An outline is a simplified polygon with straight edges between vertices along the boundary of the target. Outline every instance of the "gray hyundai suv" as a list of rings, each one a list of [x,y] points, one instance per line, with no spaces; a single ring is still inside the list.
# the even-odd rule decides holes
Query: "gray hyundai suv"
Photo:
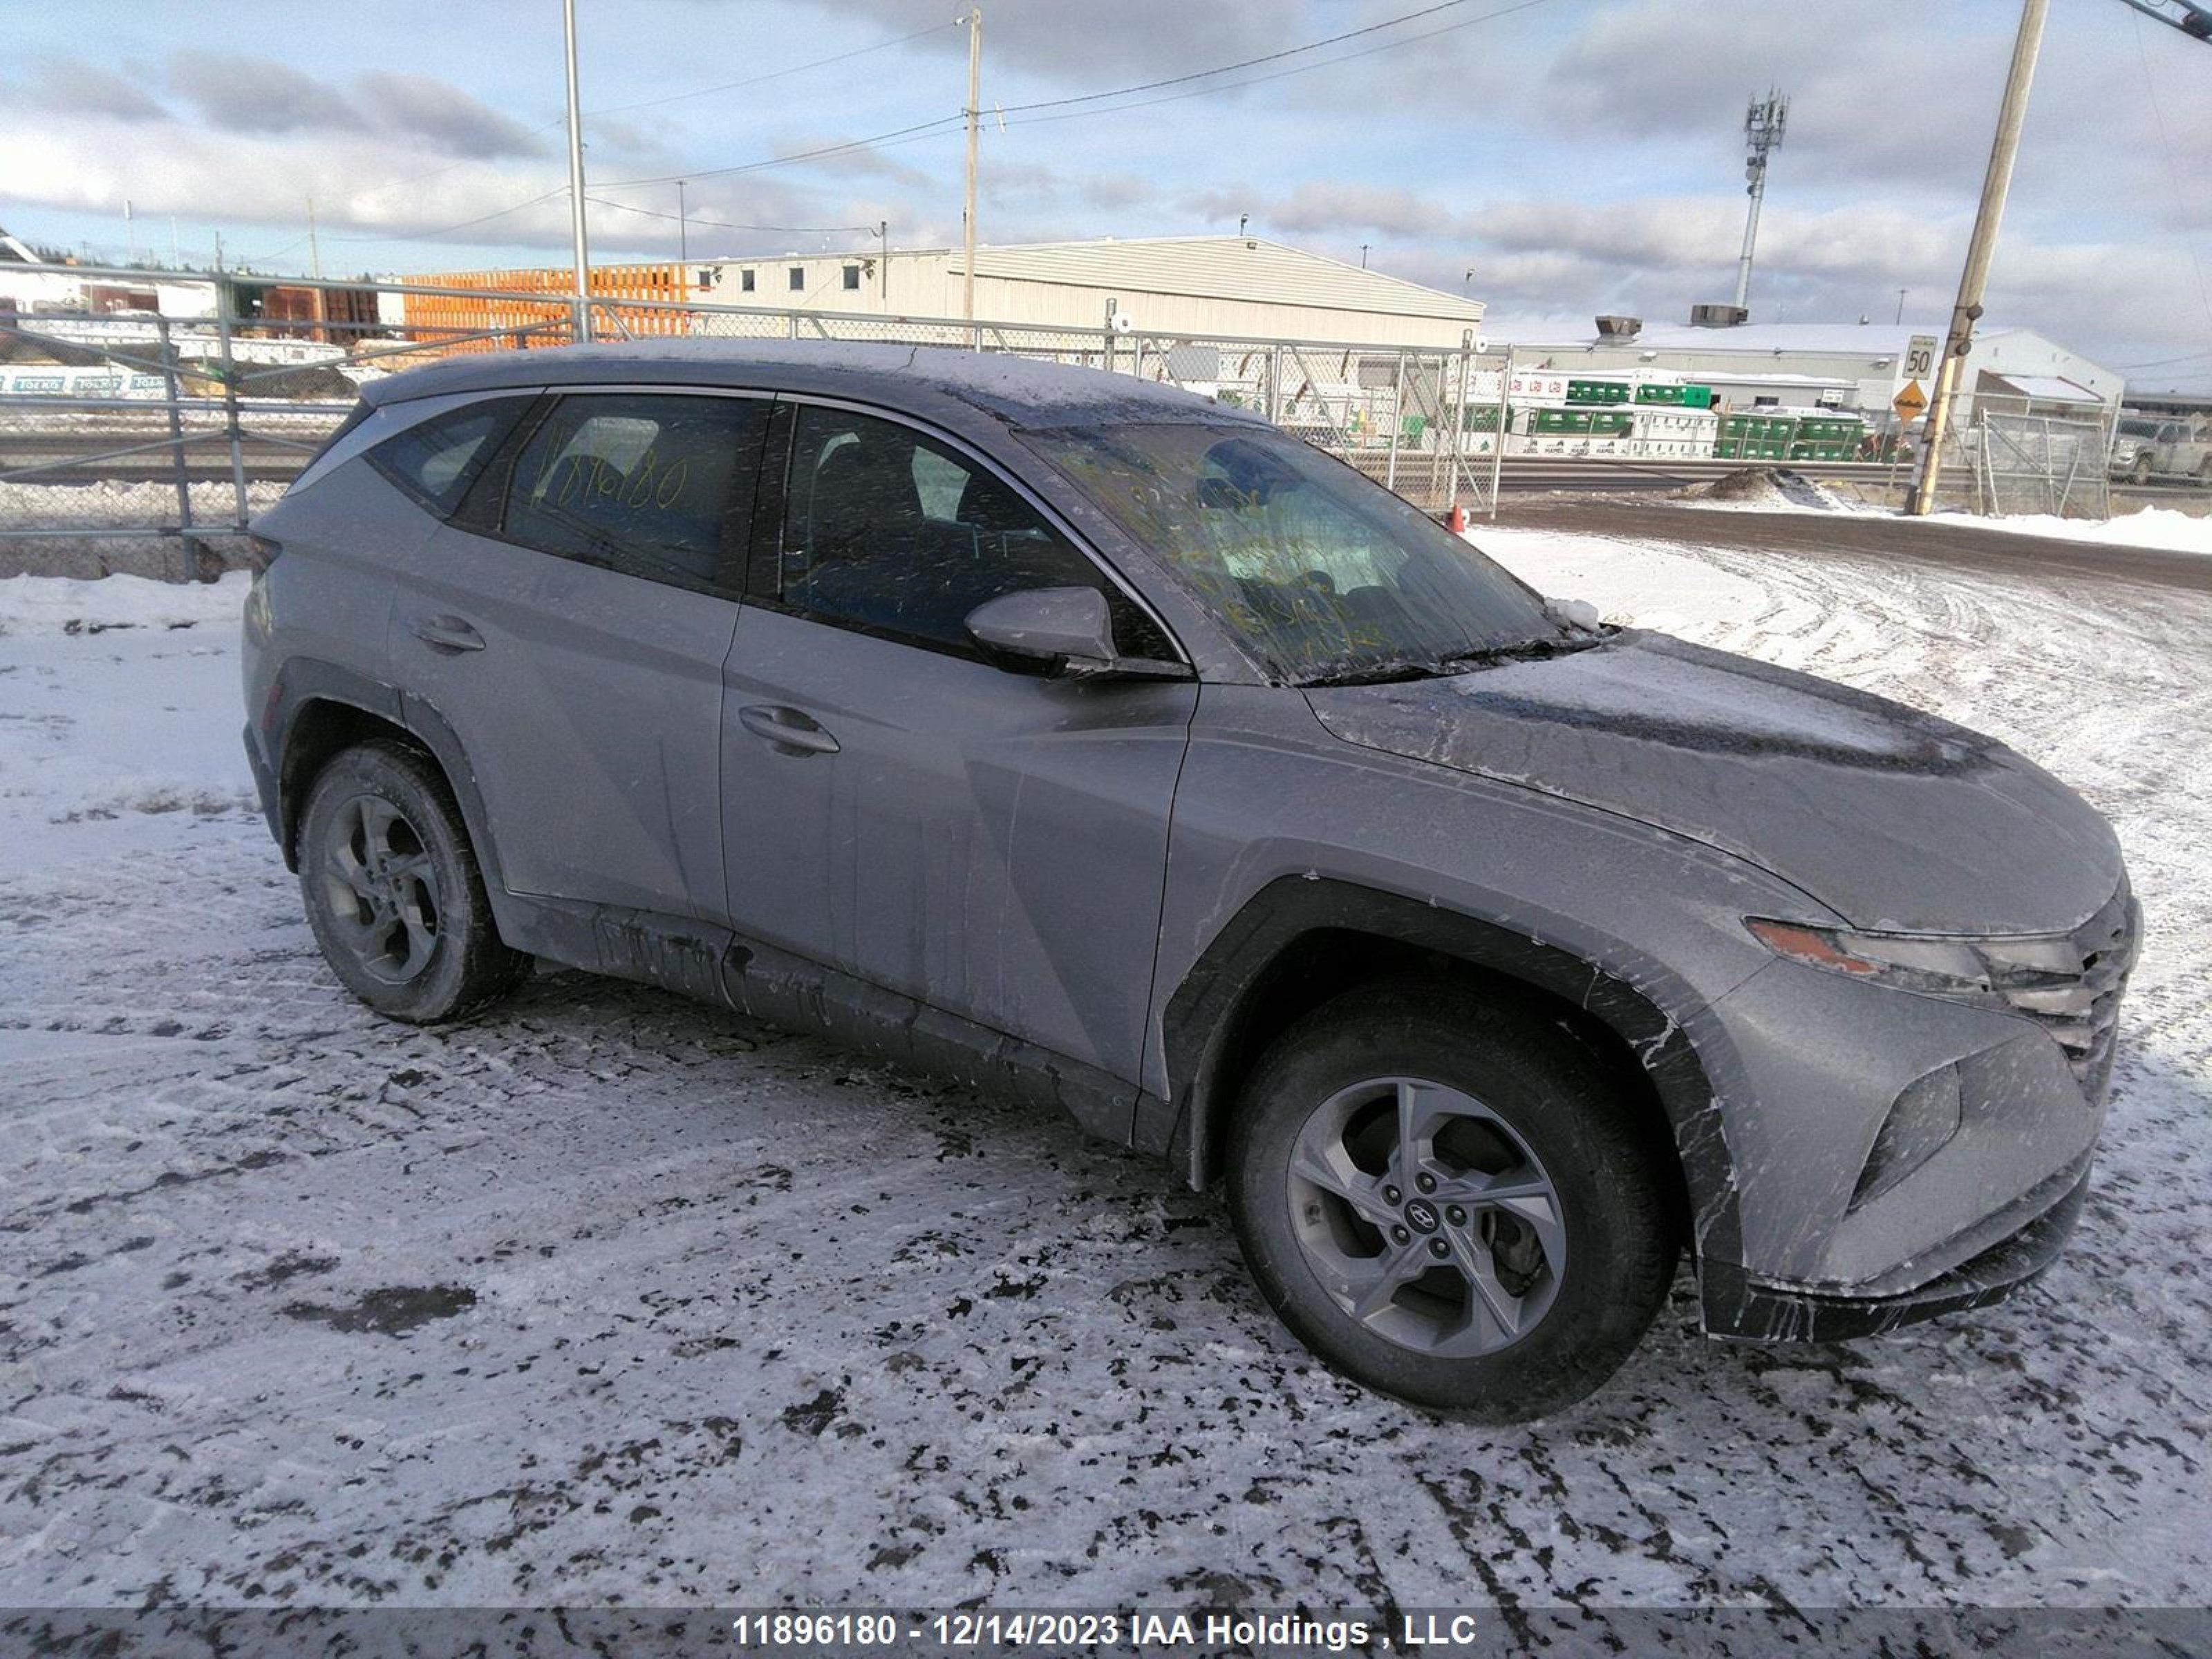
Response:
[[[1300,1340],[1342,1373],[1404,1400],[1501,1421],[1551,1412],[1601,1385],[1640,1340],[1687,1250],[1707,1331],[1757,1339],[1840,1339],[2003,1297],[2051,1262],[2083,1201],[2139,921],[2113,834],[2074,793],[1998,743],[1890,702],[1553,605],[1364,476],[1239,410],[1121,375],[953,350],[693,341],[475,356],[382,380],[257,529],[264,563],[246,611],[246,740],[268,817],[332,971],[374,1010],[410,1022],[470,1013],[514,988],[538,959],[654,983],[1069,1114],[1095,1134],[1158,1156],[1195,1189],[1219,1182],[1258,1288]]]

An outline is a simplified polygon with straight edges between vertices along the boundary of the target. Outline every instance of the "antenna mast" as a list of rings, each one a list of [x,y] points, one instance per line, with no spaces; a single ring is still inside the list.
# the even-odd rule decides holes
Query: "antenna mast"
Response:
[[[1749,106],[1745,124],[1747,149],[1746,169],[1749,204],[1734,302],[1738,310],[1747,309],[1756,239],[1771,152],[1783,143],[1789,101],[1771,88],[1764,101],[1754,99]]]

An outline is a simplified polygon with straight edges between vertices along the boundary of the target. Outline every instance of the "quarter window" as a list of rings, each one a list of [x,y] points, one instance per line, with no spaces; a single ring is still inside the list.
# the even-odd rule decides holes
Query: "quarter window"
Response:
[[[559,556],[658,580],[738,592],[766,407],[757,399],[707,396],[607,393],[565,396],[532,436],[518,458],[504,522],[505,538]]]
[[[1117,646],[1124,655],[1171,659],[1175,650],[1154,623],[1001,479],[978,464],[898,423],[813,404],[800,408],[795,428],[781,567],[781,595],[787,606],[817,619],[943,649],[974,653],[965,619],[980,604],[1005,593],[1057,586],[1087,586],[1106,593],[1113,607]]]
[[[442,518],[454,510],[532,398],[497,398],[471,404],[410,426],[368,451],[368,460],[382,476]]]

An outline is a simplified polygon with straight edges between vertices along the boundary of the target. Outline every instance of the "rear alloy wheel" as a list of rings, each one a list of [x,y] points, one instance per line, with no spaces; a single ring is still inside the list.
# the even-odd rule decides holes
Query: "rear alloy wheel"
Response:
[[[530,973],[532,958],[507,948],[498,937],[487,893],[462,820],[441,773],[426,755],[396,742],[375,741],[346,750],[333,758],[316,780],[301,822],[298,844],[300,878],[308,917],[326,961],[349,989],[375,1010],[395,1018],[426,1024],[457,1017],[508,993]]]
[[[1669,1152],[1602,1060],[1580,1039],[1530,1010],[1423,981],[1395,981],[1346,994],[1306,1017],[1275,1042],[1250,1075],[1230,1134],[1228,1194],[1241,1244],[1262,1293],[1306,1346],[1353,1380],[1414,1403],[1501,1423],[1540,1416],[1575,1402],[1602,1384],[1637,1346],[1670,1285],[1679,1247],[1667,1197]]]
[[[331,823],[320,874],[335,930],[361,970],[380,983],[398,987],[415,981],[428,968],[437,949],[441,906],[439,870],[420,833],[398,806],[378,796],[362,793],[341,802]]]

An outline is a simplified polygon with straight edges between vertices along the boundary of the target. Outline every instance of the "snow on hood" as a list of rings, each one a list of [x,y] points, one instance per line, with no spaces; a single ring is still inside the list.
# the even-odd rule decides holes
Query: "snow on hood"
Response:
[[[2110,897],[2122,873],[2117,842],[2104,820],[2065,786],[1992,739],[1873,695],[1656,634],[1625,631],[1602,647],[1430,680],[1306,693],[1324,727],[1348,742],[1557,794],[1644,821],[1740,855],[1792,883],[1859,927],[1934,932],[2024,933],[2070,929]]]

